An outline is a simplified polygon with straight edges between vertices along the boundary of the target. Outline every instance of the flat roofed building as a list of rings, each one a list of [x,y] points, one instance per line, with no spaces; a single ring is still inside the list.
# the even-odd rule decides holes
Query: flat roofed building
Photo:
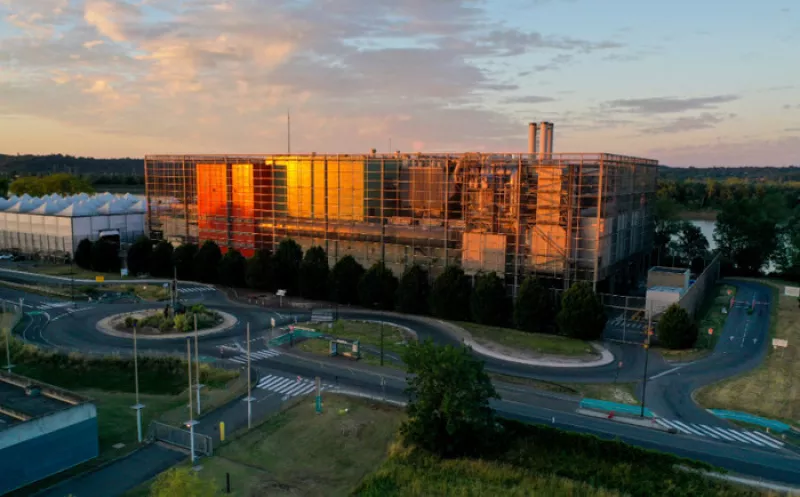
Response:
[[[2,477],[0,481],[0,495],[40,480],[96,457],[98,453],[98,430],[96,408],[88,399],[62,389],[48,385],[14,374],[0,372],[0,465]]]
[[[367,267],[381,260],[398,275],[413,264],[423,265],[434,278],[449,264],[460,264],[468,274],[496,271],[514,291],[528,273],[562,282],[564,288],[576,281],[590,281],[604,291],[613,291],[616,284],[642,277],[648,266],[654,232],[653,211],[658,161],[610,154],[483,154],[370,154],[358,155],[215,155],[147,156],[145,160],[147,223],[152,237],[177,243],[213,240],[225,250],[231,246],[249,257],[258,247],[274,250],[283,238],[293,238],[305,249],[318,245],[327,251],[331,265],[348,254]]]

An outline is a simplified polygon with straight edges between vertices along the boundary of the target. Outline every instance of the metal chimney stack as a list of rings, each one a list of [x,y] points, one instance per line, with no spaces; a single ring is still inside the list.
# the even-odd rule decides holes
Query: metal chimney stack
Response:
[[[528,154],[532,155],[536,153],[536,144],[537,124],[533,122],[529,123],[528,144]]]
[[[552,123],[547,123],[547,153],[549,154],[553,154],[553,142],[554,128],[554,124]]]
[[[548,151],[548,145],[547,130],[548,122],[542,122],[538,124],[539,132],[539,137],[538,135],[539,143],[539,156],[540,160],[546,158]]]

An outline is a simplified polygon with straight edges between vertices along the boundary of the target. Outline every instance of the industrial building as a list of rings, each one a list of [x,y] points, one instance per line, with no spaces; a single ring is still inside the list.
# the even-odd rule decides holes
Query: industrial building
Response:
[[[117,195],[107,193],[92,195],[82,193],[70,196],[54,194],[41,197],[31,197],[26,194],[20,197],[0,198],[0,249],[25,254],[71,256],[82,239],[96,240],[100,238],[110,238],[122,243],[131,242],[137,237],[146,233],[144,221],[146,209],[143,199],[129,194]]]
[[[526,274],[535,274],[566,286],[583,279],[606,291],[614,291],[614,284],[642,276],[648,267],[653,237],[653,202],[656,189],[657,161],[619,155],[553,153],[553,124],[529,124],[529,149],[527,153],[395,154],[331,155],[154,155],[145,157],[147,222],[152,237],[177,243],[213,240],[225,249],[232,246],[248,256],[260,247],[273,250],[281,240],[291,236],[305,249],[318,244],[326,250],[332,264],[349,253],[366,267],[381,260],[398,275],[414,263],[427,267],[434,278],[449,264],[460,264],[468,274],[493,271],[503,276],[514,291]]]
[[[94,458],[98,455],[98,431],[96,407],[86,399],[75,394],[52,386],[41,384],[24,377],[0,371],[0,466],[2,470],[0,481],[0,495],[40,480]]]

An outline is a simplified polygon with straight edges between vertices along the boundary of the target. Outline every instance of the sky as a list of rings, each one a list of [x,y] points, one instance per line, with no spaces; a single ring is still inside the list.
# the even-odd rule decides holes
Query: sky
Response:
[[[554,122],[554,152],[613,153],[651,158],[671,166],[800,165],[800,3],[795,0],[472,0],[0,0],[0,153],[61,153],[105,158],[170,153],[285,153],[287,149],[287,111],[290,115],[292,153],[367,153],[372,147],[381,152],[526,152],[528,122]]]

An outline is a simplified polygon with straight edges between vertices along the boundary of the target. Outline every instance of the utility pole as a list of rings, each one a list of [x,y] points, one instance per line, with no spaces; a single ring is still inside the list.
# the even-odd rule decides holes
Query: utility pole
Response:
[[[133,332],[134,358],[135,391],[135,405],[131,407],[136,410],[137,418],[137,428],[138,442],[142,443],[142,424],[141,411],[145,406],[140,403],[139,396],[138,367],[137,331],[137,325],[134,323]]]
[[[194,339],[195,350],[196,381],[197,397],[196,399],[197,403],[197,413],[199,417],[201,413],[201,400],[200,391],[203,385],[200,382],[199,355],[199,344],[198,346],[199,337],[197,323],[197,316],[198,315],[194,314],[194,320],[195,340]]]
[[[644,347],[645,353],[645,360],[643,376],[643,387],[641,407],[640,417],[644,417],[646,397],[647,374],[650,344],[652,333],[652,306],[648,304],[648,323],[646,331],[647,335],[646,335]]]
[[[173,266],[174,272],[173,285],[172,292],[172,315],[174,318],[176,309],[177,299],[177,295],[178,291],[177,286],[177,270],[176,266]]]
[[[13,366],[11,363],[10,349],[11,333],[11,328],[6,325],[5,330],[6,354],[7,358],[6,368],[9,373],[12,371]],[[3,315],[2,319],[5,320],[6,306],[5,301],[2,304],[2,309]]]
[[[72,306],[74,307],[76,306],[74,294],[74,278],[73,261],[73,257],[70,257],[70,261],[71,291],[71,298]]]
[[[194,426],[199,423],[193,419],[192,385],[191,378],[192,374],[191,359],[191,341],[188,337],[186,342],[187,348],[187,356],[188,378],[189,390],[188,388],[189,406],[189,419],[186,423],[190,431],[190,457],[193,467],[196,461],[195,454]]]
[[[384,326],[382,321],[380,324],[380,366],[384,366]]]

